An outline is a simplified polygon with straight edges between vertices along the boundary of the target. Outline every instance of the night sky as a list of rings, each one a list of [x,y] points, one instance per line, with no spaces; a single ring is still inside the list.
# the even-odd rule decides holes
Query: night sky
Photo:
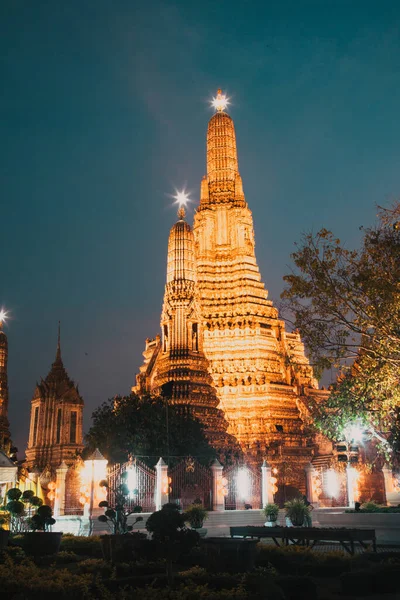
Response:
[[[359,226],[373,223],[376,203],[387,205],[400,196],[400,5],[398,1],[338,0],[160,2],[85,0],[2,0],[0,9],[1,215],[1,258],[0,301],[13,315],[8,322],[11,433],[23,456],[28,430],[30,403],[36,380],[45,377],[55,356],[58,319],[62,324],[62,352],[65,366],[84,396],[86,429],[93,409],[110,396],[129,392],[142,357],[145,339],[158,333],[165,275],[167,238],[176,215],[169,194],[186,185],[193,199],[190,222],[205,169],[206,124],[213,113],[208,102],[220,86],[231,98],[230,113],[235,120],[240,168],[247,200],[254,215],[258,264],[271,298],[278,302],[294,245],[306,230],[330,227],[350,247],[359,242]]]

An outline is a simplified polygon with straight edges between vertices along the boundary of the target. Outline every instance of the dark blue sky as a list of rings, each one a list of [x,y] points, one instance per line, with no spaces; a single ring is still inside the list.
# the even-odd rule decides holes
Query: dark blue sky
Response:
[[[158,2],[124,1],[3,0],[0,10],[1,212],[1,270],[0,303],[13,313],[7,327],[9,342],[10,416],[13,436],[22,452],[26,444],[31,396],[37,379],[46,376],[55,353],[57,321],[62,320],[62,348],[65,367],[79,384],[86,403],[86,427],[93,409],[110,395],[128,393],[140,362],[145,338],[157,334],[164,286],[167,237],[176,215],[167,194],[186,183],[197,203],[200,180],[205,171],[205,134],[211,112],[207,102],[220,85],[232,98],[230,110],[236,125],[240,168],[246,196],[255,220],[257,258],[271,298],[278,301],[294,247],[302,232],[327,225],[350,246],[359,240],[359,226],[372,223],[375,213],[374,203],[388,204],[400,194],[400,6],[398,1],[338,0]]]

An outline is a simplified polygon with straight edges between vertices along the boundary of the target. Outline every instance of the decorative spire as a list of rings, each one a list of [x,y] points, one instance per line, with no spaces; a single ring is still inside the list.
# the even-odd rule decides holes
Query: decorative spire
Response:
[[[3,323],[7,318],[7,312],[3,309],[1,309],[0,312],[0,330],[2,329]]]
[[[178,212],[179,219],[171,229],[168,244],[167,271],[167,285],[171,282],[185,280],[194,282],[195,278],[194,236],[190,226],[184,219],[185,215],[185,208],[181,206]]]
[[[224,111],[227,101],[225,96],[219,90],[214,103],[217,111],[209,121],[207,135],[207,180],[209,191],[209,201],[211,204],[216,203],[226,203],[235,200],[235,184],[236,178],[239,172],[238,165],[235,130],[232,118]],[[202,189],[202,197],[205,192]]]
[[[58,323],[58,335],[57,348],[56,355],[55,364],[62,364],[61,353],[60,333],[60,320]]]
[[[215,108],[217,112],[221,112],[225,111],[226,108],[229,103],[229,99],[223,94],[221,89],[217,89],[217,96],[213,99],[211,105]]]

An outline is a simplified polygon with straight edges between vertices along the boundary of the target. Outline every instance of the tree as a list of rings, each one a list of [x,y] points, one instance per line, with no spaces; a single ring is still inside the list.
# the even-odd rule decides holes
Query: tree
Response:
[[[92,415],[93,423],[86,437],[86,442],[91,449],[98,447],[105,456],[112,462],[125,462],[130,454],[139,457],[152,467],[161,455],[165,458],[170,457],[170,464],[178,461],[184,456],[196,456],[200,462],[208,462],[216,456],[215,450],[210,446],[205,436],[202,424],[189,413],[181,408],[173,405],[167,405],[167,401],[163,398],[150,396],[140,397],[133,393],[129,396],[113,398],[102,404]]]
[[[400,406],[400,203],[396,203],[392,209],[379,209],[377,226],[364,229],[361,248],[349,251],[330,231],[323,229],[316,234],[306,233],[298,250],[292,255],[296,267],[292,273],[284,277],[286,288],[282,295],[286,309],[290,311],[294,325],[300,332],[317,375],[321,375],[324,369],[334,367],[339,376],[327,404],[313,407],[317,410],[317,423],[324,432],[340,438],[349,422],[359,421],[387,452],[395,437],[389,430]]]

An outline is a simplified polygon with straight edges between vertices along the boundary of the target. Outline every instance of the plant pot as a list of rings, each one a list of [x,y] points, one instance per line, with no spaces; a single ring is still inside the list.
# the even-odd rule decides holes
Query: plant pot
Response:
[[[194,528],[193,526],[192,530],[193,529],[199,534],[200,538],[202,538],[206,537],[208,529],[203,527]]]
[[[38,531],[34,532],[28,532],[23,534],[23,548],[27,554],[34,556],[46,556],[56,554],[58,553],[63,533],[61,532],[49,532]]]
[[[0,529],[0,551],[4,549],[8,545],[9,531],[7,530]]]
[[[268,516],[267,519],[267,520],[264,524],[264,526],[269,527],[276,527],[277,523],[277,518],[273,519]]]

